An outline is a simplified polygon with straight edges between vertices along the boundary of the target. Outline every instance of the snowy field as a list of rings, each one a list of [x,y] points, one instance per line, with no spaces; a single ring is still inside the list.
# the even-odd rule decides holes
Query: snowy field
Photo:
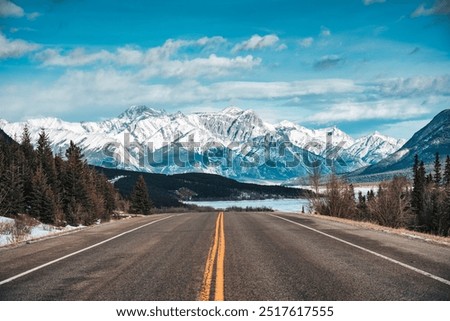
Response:
[[[209,201],[187,202],[184,203],[188,204],[192,204],[200,206],[208,206],[218,210],[223,210],[227,208],[235,206],[243,208],[250,207],[265,207],[273,209],[275,211],[289,212],[296,213],[301,212],[303,205],[306,213],[308,211],[309,203],[308,199],[266,199],[264,200],[253,200],[231,201]]]
[[[40,224],[30,227],[29,233],[21,234],[23,233],[18,234],[17,229],[14,229],[15,225],[14,219],[4,217],[0,216],[0,246],[8,245],[22,241],[28,241],[52,235],[63,233],[74,230],[79,229],[84,227],[82,226],[76,227],[68,226],[61,228],[45,224]]]

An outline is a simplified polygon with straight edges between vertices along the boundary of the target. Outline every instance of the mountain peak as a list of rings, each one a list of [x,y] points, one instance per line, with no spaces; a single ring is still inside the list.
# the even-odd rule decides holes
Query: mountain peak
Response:
[[[279,127],[286,128],[293,128],[293,129],[297,128],[297,125],[294,123],[290,121],[285,120],[281,121],[278,125]]]
[[[227,114],[234,114],[234,115],[242,113],[244,110],[238,107],[234,106],[229,106],[231,107],[228,107],[222,110],[222,113]]]
[[[409,172],[414,160],[414,155],[418,155],[421,160],[430,165],[434,161],[436,152],[439,152],[442,156],[450,154],[450,108],[442,111],[437,115],[426,125],[418,131],[395,153],[384,159],[377,164],[371,166],[364,170],[363,174],[372,174],[383,173],[391,171],[401,171]]]
[[[142,116],[153,117],[159,117],[167,114],[165,110],[148,107],[144,105],[135,105],[130,107],[126,110],[126,111],[119,115],[119,118],[124,118],[135,119]]]

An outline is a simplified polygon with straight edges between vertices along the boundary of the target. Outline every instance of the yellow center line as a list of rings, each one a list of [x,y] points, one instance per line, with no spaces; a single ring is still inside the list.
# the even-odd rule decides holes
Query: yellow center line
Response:
[[[224,301],[224,269],[225,247],[224,222],[223,212],[221,212],[220,229],[219,240],[219,244],[217,254],[216,278],[215,293],[215,301]]]
[[[199,300],[204,301],[210,300],[211,288],[215,262],[216,264],[216,275],[214,297],[215,301],[224,300],[224,268],[225,246],[225,240],[223,220],[223,212],[220,212],[216,220],[215,228],[215,232],[211,248],[210,248],[206,262],[201,291],[199,295]]]

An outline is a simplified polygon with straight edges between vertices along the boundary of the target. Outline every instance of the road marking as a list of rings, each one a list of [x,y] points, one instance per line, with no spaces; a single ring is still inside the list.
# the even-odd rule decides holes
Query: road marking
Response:
[[[0,281],[0,286],[4,284],[8,283],[19,278],[46,267],[81,253],[104,244],[120,237],[138,230],[148,226],[170,218],[175,215],[170,215],[170,216],[156,220],[138,227],[131,230],[127,231],[105,240],[90,246],[69,254],[41,265],[29,270],[16,275],[7,279]]]
[[[221,215],[220,212],[216,219],[215,228],[215,232],[212,245],[210,248],[206,262],[201,291],[200,290],[199,299],[201,301],[208,301],[210,297],[211,286],[212,282],[214,264],[217,252],[218,244],[219,224]]]
[[[294,221],[272,214],[267,214],[274,217],[291,223],[302,227],[325,236],[348,245],[356,248],[386,260],[423,275],[433,279],[437,281],[450,286],[450,281],[425,271],[396,260],[381,254],[350,242],[346,241],[342,239],[323,232],[319,230],[310,227]]]
[[[215,232],[212,244],[210,248],[206,262],[202,285],[199,295],[199,300],[204,301],[209,301],[211,292],[212,280],[214,272],[214,266],[216,264],[214,300],[217,301],[224,301],[224,268],[225,246],[225,241],[223,212],[219,212],[215,226]]]
[[[218,251],[217,258],[216,275],[215,296],[215,301],[224,301],[224,268],[225,248],[225,244],[224,223],[223,212],[221,212],[220,231]]]

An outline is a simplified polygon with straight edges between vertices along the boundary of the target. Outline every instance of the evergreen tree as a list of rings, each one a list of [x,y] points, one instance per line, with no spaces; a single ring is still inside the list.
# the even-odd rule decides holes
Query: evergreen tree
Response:
[[[444,172],[444,178],[443,176],[445,186],[450,187],[450,156],[447,155],[446,160]]]
[[[425,169],[423,161],[419,162],[418,156],[415,154],[415,160],[413,169],[414,173],[413,187],[411,204],[412,208],[416,215],[416,220],[418,225],[420,226],[424,224],[424,199],[426,175]]]
[[[64,167],[64,173],[62,173],[62,187],[63,193],[62,198],[63,208],[68,224],[73,225],[77,225],[82,222],[83,210],[83,206],[86,201],[86,188],[84,183],[85,167],[82,159],[83,155],[80,148],[71,141],[69,147],[66,151],[66,155],[67,159],[66,164]]]
[[[114,185],[107,180],[106,176],[100,175],[97,180],[98,184],[98,188],[102,193],[104,201],[104,211],[102,219],[109,220],[114,210],[118,207],[118,202],[117,193],[114,187]]]
[[[440,185],[442,178],[441,172],[441,168],[440,157],[438,152],[437,151],[435,155],[434,170],[434,182],[437,186]]]
[[[131,206],[130,211],[131,213],[149,215],[152,204],[148,194],[148,189],[143,176],[141,174],[137,181],[133,191],[130,198],[131,202]]]
[[[47,178],[42,168],[43,167],[38,167],[32,181],[33,186],[33,190],[31,200],[31,205],[30,214],[34,217],[42,222],[47,224],[51,224],[55,223],[57,208],[53,192],[51,188],[47,182]]]
[[[29,209],[31,207],[32,183],[32,179],[34,174],[35,168],[35,152],[33,146],[31,142],[31,138],[29,130],[27,125],[25,125],[22,135],[21,139],[20,148],[23,154],[22,171],[24,186],[23,186],[25,205],[26,203],[26,209]]]
[[[91,224],[97,219],[108,219],[116,207],[118,195],[114,188],[105,177],[98,174],[94,170],[89,168],[83,160],[81,149],[71,142],[66,154],[67,162],[60,155],[53,157],[48,137],[43,130],[40,135],[36,151],[32,146],[29,130],[25,126],[19,145],[12,140],[0,139],[0,215],[13,217],[20,213],[27,213],[43,222],[60,225],[68,224]]]
[[[34,159],[34,150],[33,146],[31,142],[31,137],[28,126],[26,124],[23,129],[23,131],[21,139],[21,144],[20,142],[21,147],[26,159],[29,160]]]
[[[56,181],[56,171],[54,161],[53,153],[51,148],[51,144],[48,136],[43,128],[38,138],[36,154],[37,162],[37,167],[42,167],[42,169],[47,178],[47,182],[56,193],[57,182]]]
[[[104,200],[103,195],[98,187],[97,175],[94,170],[89,168],[85,168],[84,175],[83,179],[84,179],[85,192],[86,194],[85,196],[86,200],[83,205],[83,214],[82,218],[83,224],[88,225],[93,224],[96,219],[100,218],[104,215],[105,211],[105,204]]]
[[[20,168],[14,160],[4,171],[1,176],[1,180],[0,184],[1,188],[0,193],[0,215],[13,216],[24,212],[24,206],[23,183],[23,179]]]
[[[450,236],[450,184],[448,185],[447,185],[445,189],[443,211],[444,209],[442,221],[443,219],[442,234],[444,236]]]
[[[420,163],[418,154],[415,154],[414,156],[413,173],[414,185],[416,185],[418,177],[419,165]]]

